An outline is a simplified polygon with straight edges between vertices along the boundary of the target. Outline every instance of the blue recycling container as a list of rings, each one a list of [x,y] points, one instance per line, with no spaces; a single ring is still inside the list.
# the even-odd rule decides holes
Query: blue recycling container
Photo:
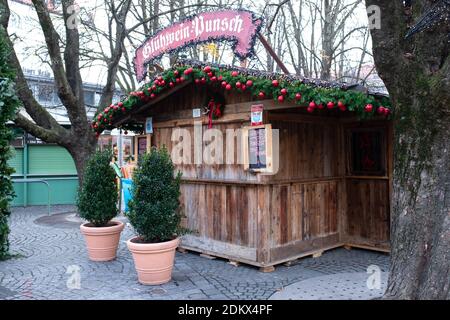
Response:
[[[122,183],[123,200],[124,206],[124,212],[128,212],[128,201],[132,199],[132,195],[131,193],[133,184],[132,179],[121,179]]]

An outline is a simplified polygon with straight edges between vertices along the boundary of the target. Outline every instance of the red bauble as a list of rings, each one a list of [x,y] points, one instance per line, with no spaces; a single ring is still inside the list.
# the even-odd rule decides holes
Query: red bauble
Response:
[[[231,76],[235,77],[238,76],[239,73],[236,71],[232,71]]]
[[[159,85],[161,86],[165,86],[165,84],[166,84],[164,80],[160,81]]]
[[[150,87],[146,89],[148,90],[146,91],[151,92],[152,90],[152,88]]]
[[[235,84],[236,88],[240,88],[241,86],[241,82],[237,81],[239,82],[235,82],[237,83]]]
[[[311,113],[315,111],[314,110],[315,108],[310,106],[307,108],[307,112]]]
[[[295,98],[295,100],[299,101],[300,99],[301,101],[302,95],[300,93],[296,93]]]
[[[206,80],[203,76],[201,79],[201,83],[204,84],[206,83]]]
[[[385,108],[384,109],[384,115],[387,116],[389,115],[391,111],[389,110],[391,109]]]
[[[279,84],[278,80],[274,80],[273,79],[272,84],[274,87],[278,87],[279,85]]]
[[[211,72],[209,72],[207,73],[208,77],[210,77],[211,78],[214,74]]]
[[[196,84],[199,84],[200,83],[200,79],[197,78],[194,80]]]
[[[316,103],[313,101],[309,103],[309,107],[307,108],[312,108],[312,109],[316,108]]]
[[[246,90],[246,85],[242,84],[241,86],[241,90],[244,91]]]
[[[387,109],[382,106],[381,106],[377,109],[377,113],[380,114],[384,114],[385,113],[385,109]]]
[[[217,81],[222,81],[223,78],[221,74],[217,79],[219,80]]]
[[[341,105],[340,107],[339,105],[339,109],[342,111],[346,111],[346,109],[347,109],[345,105]]]
[[[287,89],[283,88],[283,90],[282,88],[280,92],[283,96],[287,95],[288,92]]]
[[[180,83],[180,78],[176,78],[175,82],[176,80],[176,83]]]
[[[324,105],[322,103],[318,105],[317,108],[321,110],[324,109]]]
[[[265,93],[263,92],[259,92],[258,96],[261,100],[262,99],[265,97]]]
[[[193,68],[189,67],[191,68],[186,69],[184,72],[185,75],[188,75],[193,72]]]
[[[176,71],[175,69],[174,74],[176,77],[179,75],[179,71],[177,70]]]
[[[153,92],[150,96],[151,99],[154,99],[155,98],[155,94]]]
[[[121,109],[123,113],[124,112],[127,110],[124,108]]]
[[[339,101],[338,102],[338,107],[340,108],[345,107],[345,104],[343,102]]]
[[[164,81],[162,77],[160,76],[156,79],[160,82]]]
[[[99,121],[102,117],[102,114],[99,114],[97,118]]]
[[[211,67],[209,66],[205,66],[207,67],[204,67],[203,71],[206,73],[209,73],[211,71]]]
[[[170,82],[169,85],[172,89],[174,87],[174,83],[172,82]]]
[[[283,102],[284,101],[284,97],[285,96],[282,95],[278,96],[278,100],[279,102]]]
[[[118,102],[117,106],[118,104],[118,107],[122,107],[123,105],[123,103],[122,102]]]
[[[215,82],[216,80],[217,82],[217,78],[218,77],[215,76],[211,77],[211,81]]]
[[[227,84],[225,88],[225,89],[229,91],[229,90],[233,89],[232,88],[230,84]]]
[[[246,86],[249,87],[251,87],[253,84],[252,80],[247,80],[246,82]]]
[[[180,79],[179,77],[180,83],[184,81],[186,79],[184,77],[180,77]]]
[[[221,86],[225,88],[227,86],[227,82],[225,81],[224,80],[221,84]]]
[[[367,112],[369,113],[373,111],[373,105],[371,104],[367,104],[364,109],[366,113]]]
[[[152,90],[156,90],[156,85],[154,85],[150,88],[152,88]]]
[[[327,103],[327,108],[329,109],[333,109],[335,106],[334,102],[331,102],[331,101]]]

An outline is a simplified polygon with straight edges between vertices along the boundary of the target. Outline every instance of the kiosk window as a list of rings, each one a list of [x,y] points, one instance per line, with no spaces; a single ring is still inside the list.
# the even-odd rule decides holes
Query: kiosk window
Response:
[[[385,164],[384,131],[381,129],[354,129],[350,131],[350,146],[351,150],[350,157],[350,170],[352,175],[383,175],[386,173]]]

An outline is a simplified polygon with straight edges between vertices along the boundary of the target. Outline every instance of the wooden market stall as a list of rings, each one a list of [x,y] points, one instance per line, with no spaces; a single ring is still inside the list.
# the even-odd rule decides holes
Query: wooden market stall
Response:
[[[203,142],[200,151],[194,142],[186,144],[191,152],[182,151],[185,163],[176,164],[182,174],[181,201],[185,225],[195,233],[183,236],[181,247],[187,249],[261,267],[263,271],[270,271],[271,266],[340,246],[352,246],[383,251],[389,251],[390,204],[392,168],[392,124],[386,117],[373,111],[373,116],[364,120],[354,112],[318,106],[312,111],[288,99],[281,102],[252,94],[249,90],[228,90],[219,83],[199,83],[194,75],[183,80],[151,97],[147,93],[137,92],[132,96],[144,97],[143,102],[114,117],[110,125],[118,127],[128,123],[143,124],[152,116],[153,134],[135,137],[142,140],[142,149],[147,149],[145,143],[159,147],[166,145],[170,153],[185,142],[179,133],[181,128],[193,138],[199,129],[203,135],[210,126],[223,133],[222,163],[194,162],[208,146],[210,142]],[[201,112],[211,99],[222,102],[220,116],[215,119]],[[251,109],[253,105],[263,105],[262,126],[251,127]],[[264,148],[266,159],[262,166],[248,163],[254,155],[255,140],[260,148]],[[330,87],[326,82],[301,79],[310,87]],[[340,90],[347,92],[349,87],[339,86]],[[139,141],[135,142],[138,158]],[[211,137],[203,136],[204,140],[212,141]],[[242,75],[247,69],[237,69]],[[234,130],[244,128],[238,135]]]

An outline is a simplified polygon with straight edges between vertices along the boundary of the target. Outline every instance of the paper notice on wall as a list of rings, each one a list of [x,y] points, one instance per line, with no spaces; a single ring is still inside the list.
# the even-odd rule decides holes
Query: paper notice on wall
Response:
[[[262,125],[263,123],[263,105],[261,104],[257,105],[252,105],[251,108],[251,125],[254,126]]]

